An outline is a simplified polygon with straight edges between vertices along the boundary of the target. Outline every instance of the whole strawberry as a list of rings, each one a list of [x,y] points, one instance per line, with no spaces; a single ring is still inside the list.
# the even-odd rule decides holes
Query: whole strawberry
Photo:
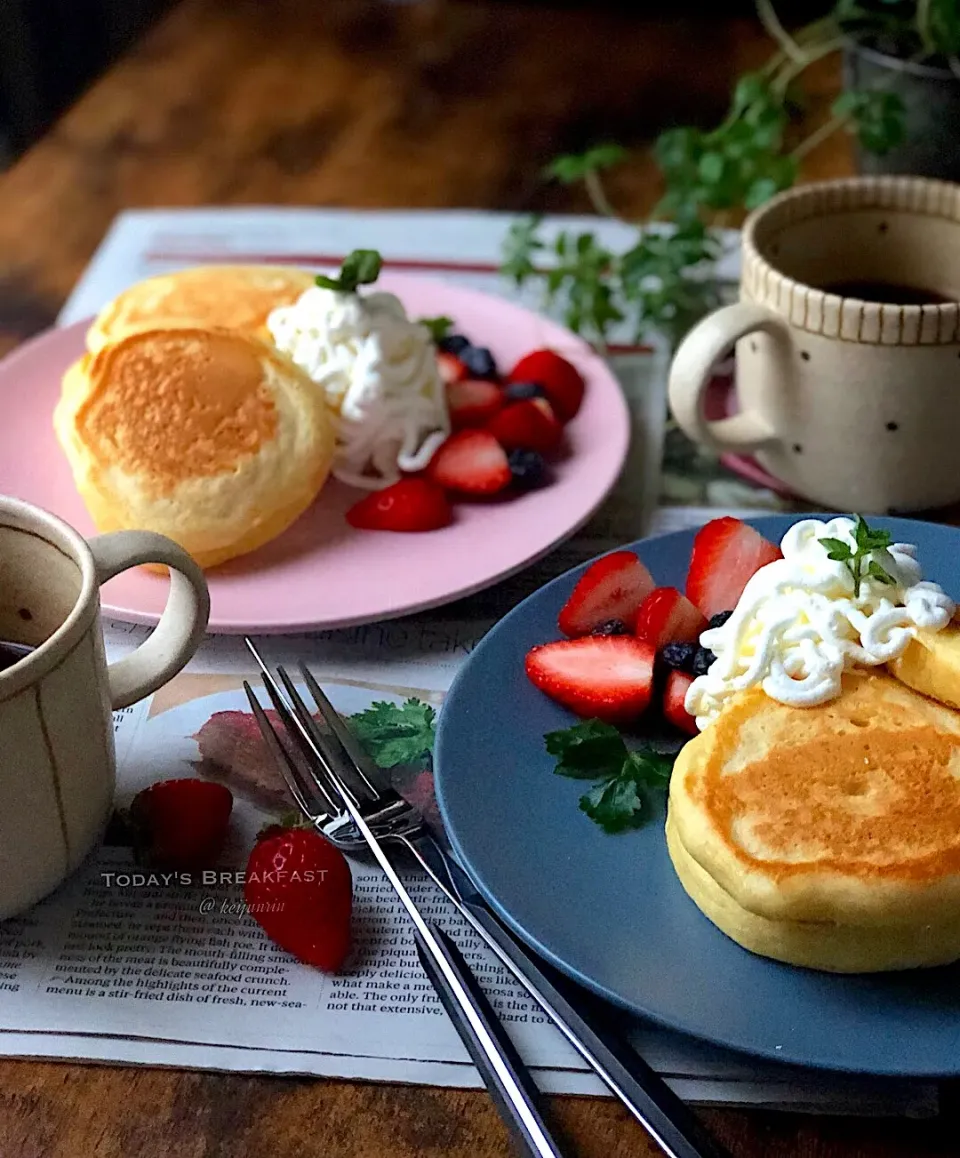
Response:
[[[352,879],[349,865],[341,852],[313,828],[276,825],[262,831],[247,863],[244,895],[248,910],[274,942],[301,961],[330,973],[338,971],[350,950],[350,923],[352,907]]]
[[[184,778],[159,781],[138,793],[131,804],[130,818],[135,830],[137,844],[147,862],[160,868],[181,871],[199,870],[213,865],[221,851],[226,837],[233,801],[232,793],[223,785],[197,779]]]

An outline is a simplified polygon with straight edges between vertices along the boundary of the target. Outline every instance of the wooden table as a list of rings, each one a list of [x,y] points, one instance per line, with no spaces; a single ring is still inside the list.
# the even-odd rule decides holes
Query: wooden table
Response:
[[[365,0],[187,0],[93,87],[56,127],[0,181],[0,341],[5,349],[50,324],[115,213],[126,207],[240,203],[574,210],[587,208],[575,192],[543,187],[537,176],[549,157],[610,137],[641,146],[665,124],[719,118],[734,74],[763,59],[770,46],[746,21],[664,22],[596,11],[574,12],[461,0],[428,0],[410,7]],[[505,1133],[484,1093],[337,1082],[9,1061],[0,1063],[0,1153],[6,1158],[308,1158],[370,1158],[441,1154],[477,1158],[509,1153]],[[736,1155],[746,1158],[926,1158],[960,1153],[949,1104],[935,1123],[798,1117],[773,1113],[710,1111],[703,1115]],[[625,1158],[658,1152],[614,1101],[564,1098],[553,1101],[557,1120],[582,1158]],[[644,149],[612,187],[613,199],[631,213],[644,214],[658,197],[655,167]],[[808,158],[805,176],[836,175],[851,169],[846,143],[838,139]],[[837,82],[830,65],[813,77],[814,97],[824,102]]]

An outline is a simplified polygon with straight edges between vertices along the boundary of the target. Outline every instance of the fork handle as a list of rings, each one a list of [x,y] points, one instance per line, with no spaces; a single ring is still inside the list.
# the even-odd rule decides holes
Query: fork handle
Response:
[[[539,1093],[530,1074],[457,946],[437,925],[427,923],[449,967],[454,971],[471,1000],[474,1012],[483,1022],[487,1032],[496,1044],[501,1059],[509,1071],[514,1088],[510,1089],[497,1071],[473,1030],[458,999],[453,992],[419,932],[414,933],[418,956],[441,1001],[522,1153],[533,1158],[563,1158],[542,1116]]]

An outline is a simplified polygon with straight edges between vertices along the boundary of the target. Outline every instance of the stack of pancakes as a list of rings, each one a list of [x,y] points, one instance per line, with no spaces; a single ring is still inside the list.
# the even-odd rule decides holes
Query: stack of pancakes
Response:
[[[960,630],[953,625],[939,634],[922,634],[893,667],[900,678],[867,670],[847,673],[840,698],[816,708],[795,708],[780,704],[755,687],[741,693],[710,727],[683,748],[672,775],[666,833],[669,853],[684,889],[710,920],[745,949],[789,963],[838,972],[867,972],[937,965],[960,959],[960,713],[948,704],[960,704]]]
[[[313,501],[328,476],[334,450],[334,430],[321,393],[298,367],[269,344],[265,321],[272,308],[293,302],[314,280],[306,271],[268,267],[223,265],[196,268],[137,283],[104,308],[87,332],[88,353],[68,369],[54,417],[55,430],[72,469],[77,487],[99,531],[145,528],[168,535],[193,555],[201,566],[210,567],[257,548],[286,529]]]

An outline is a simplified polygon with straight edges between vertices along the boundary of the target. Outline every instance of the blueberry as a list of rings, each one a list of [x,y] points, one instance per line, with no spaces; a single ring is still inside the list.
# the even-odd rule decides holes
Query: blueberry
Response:
[[[716,657],[712,651],[699,645],[693,657],[691,669],[691,673],[695,676],[705,675],[707,671],[714,661]]]
[[[522,449],[516,449],[509,452],[508,461],[515,486],[522,490],[534,489],[544,484],[547,480],[547,474],[546,465],[542,456],[538,452]]]
[[[693,643],[671,643],[664,646],[661,653],[664,664],[671,669],[693,674],[693,662],[699,646]]]
[[[476,379],[492,379],[497,377],[497,367],[489,348],[467,345],[459,351],[458,356],[467,368],[470,376]]]
[[[718,613],[711,617],[708,626],[711,630],[723,626],[729,620],[733,613],[733,610],[726,610]]]
[[[620,636],[630,634],[630,630],[622,620],[616,619],[612,619],[600,624],[591,631],[591,635],[598,636]]]
[[[504,390],[504,397],[510,401],[520,401],[540,397],[546,397],[546,393],[538,383],[530,382],[515,382],[507,385]]]
[[[442,351],[450,353],[454,355],[460,355],[463,350],[470,346],[470,342],[464,335],[456,333],[452,333],[443,337],[437,342],[438,348]]]

